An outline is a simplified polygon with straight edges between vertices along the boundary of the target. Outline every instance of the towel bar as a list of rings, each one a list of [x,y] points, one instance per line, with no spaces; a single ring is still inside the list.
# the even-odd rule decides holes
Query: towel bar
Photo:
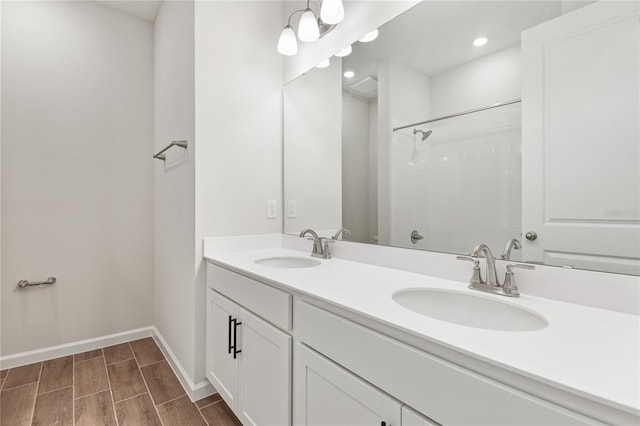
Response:
[[[177,146],[182,148],[187,149],[188,144],[188,140],[182,140],[178,141],[173,141],[167,146],[159,152],[152,157],[155,159],[159,159],[163,161],[166,161],[166,157],[164,154],[167,150],[174,146]]]
[[[57,280],[56,277],[49,277],[48,279],[44,281],[30,282],[27,280],[20,280],[17,285],[21,288],[29,287],[29,286],[50,285],[55,284]]]

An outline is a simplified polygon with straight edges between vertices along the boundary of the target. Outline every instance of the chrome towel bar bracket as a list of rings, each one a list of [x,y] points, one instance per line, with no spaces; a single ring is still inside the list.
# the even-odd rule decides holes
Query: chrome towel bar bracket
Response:
[[[47,280],[43,281],[34,282],[30,282],[27,280],[20,280],[17,285],[18,287],[23,288],[32,286],[47,285],[51,285],[56,283],[56,277],[49,277]]]
[[[167,146],[159,152],[152,157],[155,159],[159,159],[163,161],[166,161],[166,157],[164,154],[167,150],[174,146],[177,146],[182,148],[187,149],[188,145],[188,141],[186,140],[181,140],[179,141],[173,141]]]

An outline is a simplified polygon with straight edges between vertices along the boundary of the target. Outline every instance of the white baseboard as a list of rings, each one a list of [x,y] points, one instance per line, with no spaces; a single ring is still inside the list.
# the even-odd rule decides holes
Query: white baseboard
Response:
[[[69,343],[0,357],[0,370],[12,368],[92,350],[127,342],[147,337],[153,337],[191,400],[195,402],[217,392],[207,380],[194,384],[187,373],[155,326],[151,326]]]
[[[218,392],[207,379],[195,384],[193,382],[171,349],[155,326],[152,327],[154,339],[165,356],[169,364],[181,383],[191,400],[194,402]]]
[[[14,368],[24,365],[79,353],[101,348],[143,338],[152,336],[155,328],[150,326],[99,337],[68,343],[20,353],[0,357],[0,369]]]

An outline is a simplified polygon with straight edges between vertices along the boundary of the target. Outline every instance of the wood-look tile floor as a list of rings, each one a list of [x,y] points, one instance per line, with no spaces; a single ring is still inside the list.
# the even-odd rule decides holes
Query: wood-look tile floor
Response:
[[[146,425],[169,426],[236,426],[241,424],[221,398],[216,394],[196,402],[192,403],[153,339],[149,337],[126,343],[6,370],[0,371],[0,426],[46,425],[67,426],[97,426],[101,425],[142,426]]]

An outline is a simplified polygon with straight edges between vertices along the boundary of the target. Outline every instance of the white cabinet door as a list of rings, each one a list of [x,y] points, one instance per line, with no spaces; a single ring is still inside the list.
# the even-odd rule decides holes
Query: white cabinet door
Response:
[[[361,379],[302,344],[296,343],[294,353],[294,424],[298,425],[319,426],[356,426],[361,425],[374,426],[378,425],[395,426],[400,425],[401,404],[397,401]]]
[[[236,304],[212,290],[208,290],[208,301],[206,335],[207,352],[206,357],[206,375],[213,385],[230,408],[236,413],[238,408],[238,353],[235,360],[233,354],[234,324],[233,320],[238,318],[239,308]]]
[[[291,425],[291,337],[241,307],[240,316],[242,324],[239,330],[239,340],[243,343],[238,347],[240,363],[239,379],[240,383],[239,406],[238,417],[244,425]]]
[[[439,426],[439,424],[424,416],[412,409],[403,405],[401,413],[401,426]]]
[[[638,2],[611,2],[601,1],[566,14],[522,33],[523,89],[523,195],[523,237],[528,232],[535,232],[538,238],[533,241],[523,240],[523,260],[624,273],[639,273],[640,243],[640,7]]]

